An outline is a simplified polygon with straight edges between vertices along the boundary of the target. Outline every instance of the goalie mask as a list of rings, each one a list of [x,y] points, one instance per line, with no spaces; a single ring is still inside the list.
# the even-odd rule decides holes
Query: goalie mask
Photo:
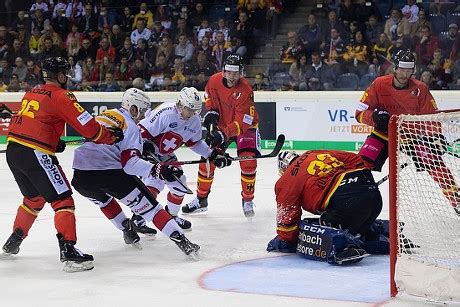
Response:
[[[202,102],[201,98],[197,89],[193,87],[185,87],[180,91],[176,106],[176,107],[182,119],[186,120],[190,118],[194,115],[200,114],[202,109]]]
[[[137,112],[136,116],[131,115],[133,119],[137,122],[143,118],[147,110],[150,109],[151,105],[149,97],[141,90],[135,88],[127,89],[123,95],[122,100],[121,107],[131,112],[131,108],[132,106],[136,107]]]
[[[280,177],[282,175],[283,175],[286,170],[289,166],[295,159],[299,157],[299,155],[294,151],[283,151],[278,154],[278,169]]]

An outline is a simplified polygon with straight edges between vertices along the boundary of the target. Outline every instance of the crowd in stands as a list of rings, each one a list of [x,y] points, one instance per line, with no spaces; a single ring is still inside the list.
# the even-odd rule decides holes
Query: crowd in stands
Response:
[[[65,56],[72,66],[68,86],[71,90],[94,91],[120,91],[133,86],[149,91],[176,91],[185,86],[194,86],[202,91],[208,78],[222,69],[222,63],[230,53],[240,54],[248,64],[266,40],[275,39],[282,17],[293,13],[297,0],[228,0],[222,1],[174,0],[132,1],[110,0],[29,0],[25,10],[16,11],[12,23],[0,25],[0,92],[26,91],[42,81],[40,63],[49,56]],[[299,29],[288,33],[287,41],[280,51],[280,59],[254,76],[254,90],[315,90],[356,89],[366,87],[376,76],[391,73],[391,56],[400,49],[412,49],[417,58],[417,77],[427,83],[431,89],[460,88],[460,71],[458,26],[460,18],[460,10],[455,2],[381,1],[347,0],[321,1],[323,5],[315,6],[305,18],[306,24]]]
[[[306,24],[299,29],[288,33],[286,42],[280,52],[280,60],[271,64],[268,70],[268,77],[273,89],[286,90],[320,90],[343,89],[348,90],[365,89],[377,76],[392,73],[392,57],[398,50],[407,49],[412,50],[417,59],[417,67],[415,77],[426,83],[430,89],[460,89],[460,62],[459,58],[460,40],[458,29],[460,18],[460,4],[452,1],[429,1],[420,3],[414,0],[400,1],[385,1],[343,0],[341,1],[322,1],[328,3],[314,8],[306,18]]]

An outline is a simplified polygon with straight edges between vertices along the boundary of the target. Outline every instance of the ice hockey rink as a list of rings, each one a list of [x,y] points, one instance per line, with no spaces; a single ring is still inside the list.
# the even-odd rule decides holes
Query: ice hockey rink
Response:
[[[237,163],[223,170],[217,170],[207,213],[187,217],[193,224],[193,231],[187,234],[190,240],[201,246],[200,261],[191,261],[167,238],[158,232],[155,240],[145,237],[141,238],[142,250],[125,245],[121,233],[104,217],[99,208],[78,194],[74,193],[77,220],[78,248],[95,256],[95,268],[91,271],[76,273],[66,273],[62,271],[53,221],[53,212],[49,205],[44,208],[21,247],[20,254],[6,259],[0,259],[0,306],[161,306],[290,306],[428,306],[434,303],[389,299],[389,256],[370,256],[357,264],[345,267],[339,267],[304,259],[297,256],[265,252],[267,242],[275,236],[275,217],[276,207],[273,188],[278,176],[275,158],[259,159],[255,197],[256,215],[250,223],[244,216],[241,207],[239,168]],[[22,198],[6,163],[5,154],[0,154],[0,245],[4,243],[11,233],[16,210]],[[72,174],[73,147],[69,147],[63,154],[57,155],[70,181]],[[196,186],[197,165],[188,165],[184,167],[189,187],[194,191]],[[385,204],[380,218],[388,218],[388,181],[380,186]],[[196,155],[187,149],[179,149],[178,154],[180,160],[198,159]],[[375,174],[376,181],[388,173],[386,166],[383,172]],[[164,204],[167,195],[164,190],[158,199]],[[184,201],[190,201],[194,196],[188,195]],[[235,155],[235,150],[229,150],[230,154]]]

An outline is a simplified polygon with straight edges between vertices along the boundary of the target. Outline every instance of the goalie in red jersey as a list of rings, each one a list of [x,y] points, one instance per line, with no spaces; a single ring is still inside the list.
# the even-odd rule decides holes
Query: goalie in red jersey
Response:
[[[242,75],[243,70],[242,59],[237,55],[230,55],[225,61],[223,71],[210,77],[205,89],[205,107],[207,111],[203,119],[203,124],[208,131],[206,142],[213,148],[217,147],[225,151],[231,142],[236,141],[238,156],[254,156],[260,154],[260,137],[258,127],[258,115],[255,106],[252,87]],[[199,167],[197,189],[197,196],[193,201],[182,207],[182,213],[187,214],[206,211],[208,205],[207,198],[210,192],[214,176],[215,165],[210,163],[208,171],[206,163],[202,163]],[[245,217],[251,218],[254,214],[254,206],[253,202],[256,176],[257,159],[240,161],[242,196],[242,206]]]
[[[401,50],[394,56],[394,74],[378,77],[365,91],[356,110],[355,116],[358,122],[374,127],[374,131],[368,136],[359,153],[368,162],[374,165],[373,170],[380,171],[388,156],[388,125],[391,115],[408,114],[414,115],[435,113],[437,109],[436,103],[427,86],[422,82],[411,77],[415,72],[415,56],[408,50]],[[419,171],[427,170],[432,178],[438,184],[456,212],[460,215],[460,193],[459,188],[451,172],[446,166],[442,158],[447,149],[447,142],[441,131],[440,125],[435,125],[430,129],[426,129],[425,135],[412,139],[405,138],[402,148],[411,158]],[[436,164],[436,168],[423,168],[427,161],[426,156],[432,162]],[[413,145],[421,141],[428,141],[433,145],[422,147]]]

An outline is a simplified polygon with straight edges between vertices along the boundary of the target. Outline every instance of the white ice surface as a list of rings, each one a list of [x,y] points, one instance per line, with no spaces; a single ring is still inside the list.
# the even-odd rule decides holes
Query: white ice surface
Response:
[[[143,250],[137,250],[124,244],[121,233],[104,217],[97,207],[75,192],[78,241],[77,247],[95,256],[95,267],[92,271],[68,274],[62,271],[62,266],[58,259],[58,249],[53,222],[53,212],[49,205],[45,206],[32,228],[28,237],[23,243],[19,254],[8,260],[0,259],[0,306],[161,306],[265,306],[375,306],[377,303],[365,303],[362,294],[375,287],[383,294],[389,291],[380,282],[372,281],[373,271],[366,277],[365,267],[371,264],[377,266],[379,259],[364,259],[362,267],[357,266],[355,275],[352,267],[344,268],[323,265],[324,273],[319,264],[306,261],[304,272],[297,266],[292,275],[286,274],[292,267],[283,267],[284,262],[275,262],[269,266],[270,288],[279,283],[279,289],[273,288],[273,293],[266,286],[268,281],[263,274],[253,275],[248,291],[221,291],[209,290],[230,281],[232,272],[227,274],[218,268],[233,266],[240,271],[239,261],[247,265],[275,256],[283,256],[265,252],[267,242],[275,236],[275,205],[273,187],[277,178],[276,159],[261,159],[259,163],[255,194],[256,216],[250,224],[243,215],[241,207],[239,168],[237,164],[217,172],[209,202],[209,211],[205,214],[188,217],[193,224],[193,231],[187,234],[190,240],[201,245],[201,260],[197,262],[189,261],[169,239],[159,233],[156,240],[142,239]],[[4,154],[0,154],[0,245],[4,243],[10,234],[16,211],[22,197],[8,168]],[[330,297],[326,300],[304,298],[305,294],[289,290],[284,281],[289,278],[298,281],[300,288],[310,289],[307,283],[316,283],[313,297]],[[58,157],[70,181],[72,175],[71,166],[73,151],[71,147]],[[188,185],[195,191],[197,165],[184,166]],[[385,202],[381,217],[388,218],[387,196],[389,183],[384,183],[381,189]],[[415,306],[415,302],[388,300],[376,305]],[[178,158],[185,160],[198,158],[188,149],[179,149]],[[380,258],[381,262],[378,271],[385,272],[389,260]],[[322,275],[320,279],[302,278],[313,273]],[[337,300],[345,295],[355,302]],[[377,181],[386,173],[386,169],[375,176]],[[166,192],[158,198],[164,205]],[[215,283],[206,281],[211,276],[218,279]],[[193,196],[187,196],[184,202],[191,200]],[[231,155],[235,155],[235,150],[230,150]],[[367,281],[362,282],[363,273]],[[356,291],[356,297],[349,291]],[[211,275],[217,271],[220,275]],[[289,286],[296,285],[290,281]],[[324,287],[317,285],[323,283]]]

